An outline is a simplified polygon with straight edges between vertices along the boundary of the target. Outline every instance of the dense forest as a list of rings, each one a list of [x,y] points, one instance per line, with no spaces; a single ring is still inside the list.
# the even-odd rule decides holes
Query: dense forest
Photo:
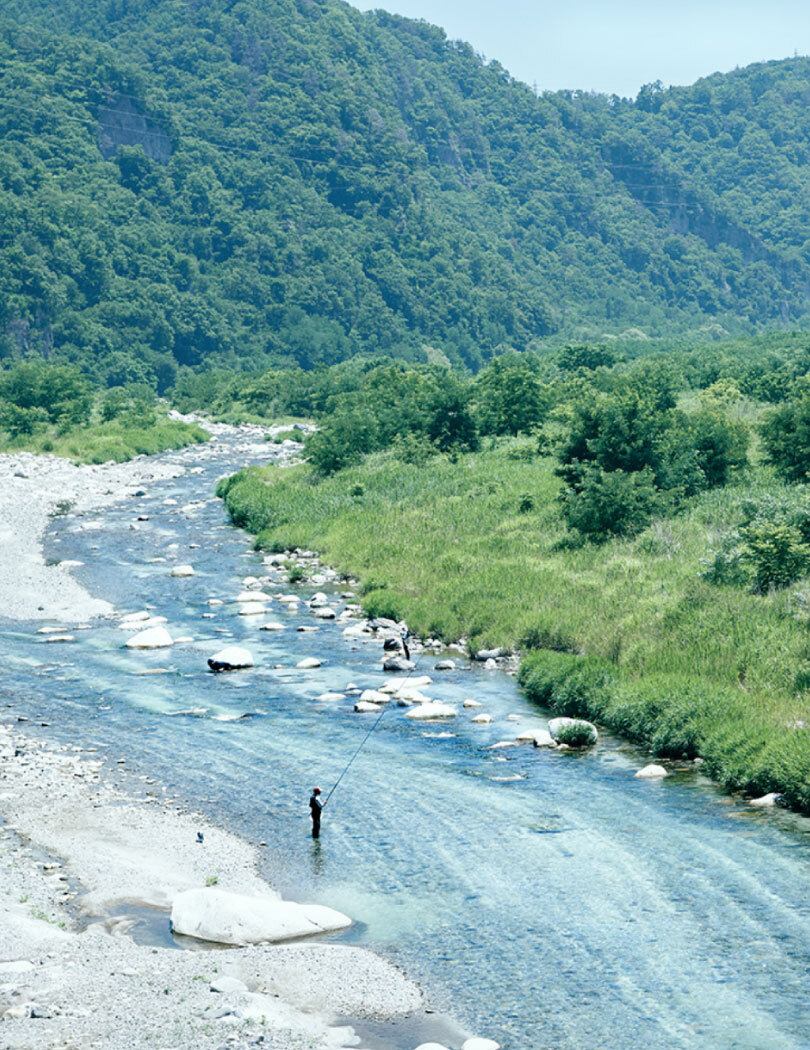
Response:
[[[0,170],[0,356],[75,364],[94,381],[110,386],[143,382],[163,393],[184,369],[328,365],[365,353],[477,369],[503,352],[535,350],[545,342],[702,331],[704,337],[807,325],[810,264],[805,236],[810,205],[810,59],[775,62],[710,77],[688,88],[644,87],[635,100],[576,93],[536,94],[434,26],[379,12],[364,14],[337,0],[102,0],[6,0],[0,20],[2,154]]]

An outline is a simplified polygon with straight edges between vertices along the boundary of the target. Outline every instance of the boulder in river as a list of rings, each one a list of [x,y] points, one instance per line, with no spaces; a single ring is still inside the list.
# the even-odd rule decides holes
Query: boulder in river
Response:
[[[321,666],[322,662],[319,658],[311,657],[307,657],[297,663],[296,667],[300,669],[314,669]]]
[[[468,708],[477,708],[483,706],[481,702],[472,698],[465,698],[462,702],[463,707]]]
[[[668,773],[666,769],[660,765],[656,764],[649,764],[640,769],[634,774],[634,778],[647,779],[659,779],[667,777]]]
[[[153,649],[167,647],[173,645],[173,639],[164,626],[155,626],[142,631],[127,640],[125,644],[127,648],[136,649]]]
[[[399,652],[402,647],[401,639],[398,637],[390,637],[385,639],[383,646],[384,652]]]
[[[570,747],[587,747],[592,746],[598,741],[598,732],[595,726],[586,720],[563,717],[550,719],[548,726],[549,732],[556,744],[565,744]]]
[[[371,713],[380,711],[380,705],[367,701],[361,699],[356,702],[354,706],[354,711],[361,713]]]
[[[229,892],[215,888],[200,888],[181,892],[172,901],[171,924],[174,932],[217,943],[239,945],[275,942],[342,929],[351,925],[351,920],[341,913],[321,905],[307,905],[265,897],[253,897]]]
[[[505,649],[499,648],[494,648],[492,649],[482,649],[477,651],[475,655],[475,661],[484,662],[491,659],[497,659],[507,654]]]
[[[254,666],[253,656],[249,651],[241,647],[231,646],[219,651],[207,660],[208,664],[212,671],[218,672],[249,668]]]
[[[451,659],[443,660],[437,662],[434,666],[435,670],[444,671],[455,670],[456,666],[455,661]]]
[[[749,805],[759,808],[769,808],[777,805],[782,797],[781,793],[772,792],[763,796],[749,800]]]
[[[383,670],[388,672],[393,671],[409,671],[415,669],[415,664],[410,660],[406,659],[401,656],[397,655],[386,658],[383,664]]]
[[[185,564],[187,565],[179,565],[174,567],[171,571],[171,576],[179,578],[195,576],[195,571],[191,565]]]
[[[272,600],[270,596],[258,590],[247,590],[241,592],[235,599],[237,603],[247,603],[266,602]]]
[[[265,604],[258,602],[245,602],[240,604],[238,614],[242,616],[261,615],[265,614],[267,610]]]
[[[470,1038],[463,1043],[461,1050],[500,1050],[500,1044],[491,1039],[479,1038]]]
[[[492,722],[492,716],[487,713],[479,713],[471,719],[472,722],[478,724],[488,724]]]
[[[328,620],[333,620],[336,616],[334,609],[328,606],[319,607],[313,608],[313,614],[316,618]]]
[[[456,708],[439,701],[429,701],[411,709],[406,713],[405,717],[410,719],[419,720],[430,720],[437,719],[452,718],[456,716]]]
[[[389,695],[378,690],[370,689],[366,689],[361,693],[360,700],[362,701],[375,704],[375,705],[386,704],[390,702],[390,697]]]
[[[265,623],[260,626],[260,630],[271,631],[276,631],[285,630],[284,625],[278,622],[274,621],[270,621]]]

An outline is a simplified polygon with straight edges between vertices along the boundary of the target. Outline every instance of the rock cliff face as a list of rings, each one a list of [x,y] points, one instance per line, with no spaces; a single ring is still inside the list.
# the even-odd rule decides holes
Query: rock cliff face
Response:
[[[101,152],[105,159],[111,159],[121,146],[141,146],[148,157],[162,164],[168,163],[172,153],[172,142],[168,129],[143,113],[128,98],[120,98],[101,109],[98,114],[99,130],[98,144]]]

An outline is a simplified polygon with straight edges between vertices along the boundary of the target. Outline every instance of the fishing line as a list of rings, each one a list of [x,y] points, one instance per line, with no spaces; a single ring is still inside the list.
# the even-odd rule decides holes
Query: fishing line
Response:
[[[387,711],[389,705],[385,705],[380,714],[366,734],[326,797],[323,803],[324,808],[334,792],[368,740],[381,722]],[[423,650],[411,668],[402,680],[403,684],[416,671],[425,654],[426,650]]]

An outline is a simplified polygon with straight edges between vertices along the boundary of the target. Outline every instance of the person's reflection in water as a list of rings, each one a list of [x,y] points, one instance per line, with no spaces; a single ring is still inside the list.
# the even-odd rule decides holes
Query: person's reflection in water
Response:
[[[314,840],[312,843],[311,852],[313,876],[317,879],[323,875],[325,859],[322,852],[322,846],[320,840]]]

